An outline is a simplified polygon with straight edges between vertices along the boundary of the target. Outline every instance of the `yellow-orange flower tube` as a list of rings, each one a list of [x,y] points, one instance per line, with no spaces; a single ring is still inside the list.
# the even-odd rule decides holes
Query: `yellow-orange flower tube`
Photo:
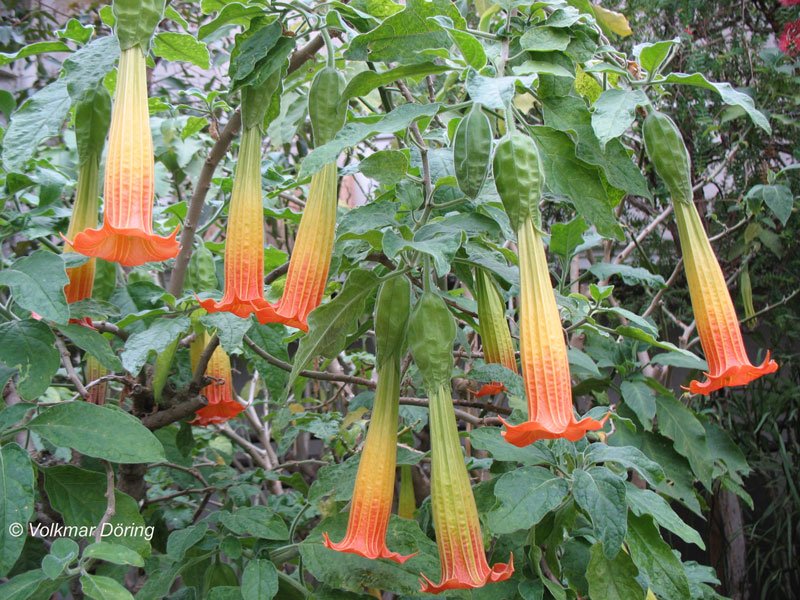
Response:
[[[290,261],[284,291],[280,301],[274,309],[271,308],[256,314],[260,322],[280,322],[307,331],[308,327],[307,319],[309,314],[320,305],[326,287],[334,243],[337,205],[337,167],[335,163],[329,163],[312,176],[307,202],[302,216]]]
[[[99,157],[93,155],[83,162],[79,169],[77,184],[76,197],[68,228],[67,237],[71,239],[75,234],[88,228],[96,227],[98,220]],[[95,273],[95,258],[91,258],[85,263],[77,267],[73,267],[66,270],[69,282],[65,287],[65,293],[68,304],[74,303],[91,297]],[[67,243],[64,249],[65,253],[74,251],[71,245]]]
[[[101,258],[127,266],[135,266],[150,262],[164,261],[178,254],[177,228],[168,238],[154,234],[152,224],[154,193],[154,169],[153,148],[148,109],[145,55],[140,47],[135,46],[121,52],[105,170],[104,197],[104,220],[101,229],[88,228],[76,234],[71,242],[74,250],[88,256]]]
[[[515,373],[518,372],[516,359],[512,340],[501,296],[495,284],[489,274],[484,269],[477,269],[475,281],[481,339],[485,362],[502,365]],[[493,382],[483,385],[476,394],[477,397],[496,394],[503,392],[505,388],[501,383]]]
[[[230,312],[244,319],[252,313],[274,314],[272,307],[264,298],[263,286],[264,270],[263,264],[264,226],[262,200],[261,175],[262,136],[259,127],[246,128],[242,135],[227,223],[224,268],[225,277],[223,298],[218,301],[212,299],[200,300],[201,306],[210,312]]]
[[[779,366],[770,357],[769,350],[761,365],[755,366],[750,362],[745,348],[737,315],[723,274],[704,229],[694,203],[675,201],[674,207],[691,300],[701,343],[709,368],[705,381],[690,381],[689,390],[694,394],[708,394],[723,387],[742,386],[764,375],[775,372]]]
[[[219,345],[214,351],[207,365],[205,375],[215,380],[200,391],[208,400],[208,404],[195,413],[195,418],[190,424],[203,426],[218,423],[223,423],[237,416],[245,408],[235,398],[232,383],[231,365],[229,357]],[[190,360],[193,370],[197,367],[201,356],[210,339],[209,335],[205,332],[197,335],[190,347]]]
[[[605,419],[600,421],[587,417],[579,421],[575,419],[572,401],[571,382],[566,344],[559,313],[550,279],[542,237],[528,217],[517,232],[519,248],[521,284],[520,295],[520,348],[522,372],[528,404],[529,420],[519,425],[505,424],[504,438],[513,445],[524,446],[540,439],[564,438],[575,442],[588,431],[601,429]]]

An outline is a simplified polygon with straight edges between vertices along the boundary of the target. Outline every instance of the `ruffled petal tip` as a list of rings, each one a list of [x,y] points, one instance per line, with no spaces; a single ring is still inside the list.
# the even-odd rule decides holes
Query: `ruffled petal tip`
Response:
[[[115,262],[127,267],[137,266],[150,262],[160,262],[177,256],[180,246],[176,237],[178,231],[177,227],[167,238],[136,229],[117,229],[105,224],[100,229],[87,229],[77,234],[71,242],[63,236],[65,241],[76,251],[86,256],[101,258],[111,262]]]
[[[200,409],[195,413],[195,417],[190,423],[191,425],[206,426],[212,424],[220,424],[234,418],[244,410],[244,406],[235,401],[227,401],[208,405]]]
[[[505,391],[505,387],[502,383],[496,382],[492,382],[483,385],[475,394],[476,397],[482,397],[490,395],[496,395],[501,393]]]
[[[500,582],[510,578],[514,574],[513,555],[511,553],[508,563],[497,563],[493,566],[483,575],[481,579],[476,580],[466,576],[463,578],[455,577],[442,581],[438,584],[434,583],[423,574],[420,574],[420,591],[424,593],[434,594],[438,594],[451,589],[469,589],[480,588],[490,583]]]
[[[727,387],[743,386],[762,376],[776,372],[778,368],[778,364],[770,358],[770,352],[767,351],[765,360],[758,367],[750,364],[743,364],[730,367],[721,374],[713,376],[706,373],[706,381],[701,382],[696,380],[690,382],[689,391],[694,394],[700,394],[707,395],[714,391]]]
[[[268,307],[256,313],[256,317],[260,324],[275,323],[280,323],[303,331],[308,333],[308,327],[307,320],[301,320],[292,314],[287,314],[282,312],[280,306],[276,306],[268,305]]]
[[[353,543],[346,542],[346,539],[339,543],[333,543],[330,539],[327,533],[323,533],[323,543],[326,548],[340,552],[354,554],[371,560],[380,559],[386,559],[397,563],[402,564],[417,554],[403,555],[390,551],[384,544],[378,552],[372,552],[366,549],[363,544]]]
[[[601,430],[609,416],[610,412],[598,421],[590,417],[586,417],[576,422],[573,415],[570,423],[562,430],[554,430],[535,421],[527,421],[518,425],[509,424],[505,420],[500,419],[506,429],[500,433],[507,442],[518,447],[524,447],[542,439],[557,439],[562,438],[574,442],[579,440],[589,431]]]
[[[274,309],[265,299],[243,300],[236,298],[230,298],[224,297],[219,301],[212,299],[201,299],[197,296],[195,296],[200,306],[210,313],[219,312],[229,312],[241,318],[247,318],[252,314],[259,315],[269,311],[274,312]]]

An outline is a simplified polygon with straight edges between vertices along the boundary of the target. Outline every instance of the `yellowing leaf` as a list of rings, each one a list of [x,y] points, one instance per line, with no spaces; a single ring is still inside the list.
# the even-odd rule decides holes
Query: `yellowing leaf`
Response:
[[[599,24],[604,28],[622,37],[630,36],[633,33],[626,17],[622,14],[618,12],[606,9],[597,5],[593,5],[595,16]]]

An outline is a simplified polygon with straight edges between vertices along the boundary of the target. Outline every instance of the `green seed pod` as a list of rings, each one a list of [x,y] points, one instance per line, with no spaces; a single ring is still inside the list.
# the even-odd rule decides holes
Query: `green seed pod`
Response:
[[[496,187],[514,229],[519,230],[527,219],[532,218],[535,225],[540,225],[539,204],[544,180],[537,147],[534,141],[528,136],[515,132],[500,141],[494,153],[493,168]]]
[[[745,264],[740,277],[740,285],[742,300],[745,312],[746,324],[751,330],[756,327],[758,321],[755,317],[756,312],[753,300],[752,286],[749,271],[749,267]]]
[[[156,358],[152,384],[154,398],[157,404],[161,403],[163,390],[166,384],[178,346],[180,341],[180,337],[178,337],[166,347],[164,351],[159,353]]]
[[[684,202],[691,203],[693,197],[691,173],[691,161],[681,133],[672,119],[664,113],[652,111],[645,120],[642,128],[646,152],[657,173],[665,183],[673,199]]]
[[[341,103],[341,97],[346,83],[342,74],[333,67],[325,67],[317,73],[310,87],[308,102],[309,117],[311,121],[315,145],[320,146],[330,141],[343,126],[346,118],[346,103]]]
[[[187,275],[187,281],[190,287],[197,292],[202,292],[214,290],[218,288],[218,282],[216,271],[215,261],[212,253],[202,242],[193,253],[189,263]]]
[[[442,298],[432,292],[425,292],[418,301],[410,319],[408,331],[409,343],[414,360],[422,374],[426,386],[430,389],[449,382],[454,364],[452,349],[456,333],[456,326],[453,317],[447,308]]]
[[[374,319],[377,350],[377,365],[379,369],[384,364],[393,359],[399,361],[405,349],[406,339],[406,333],[410,311],[410,285],[406,277],[393,277],[382,284],[377,298],[375,315]]]
[[[458,186],[465,195],[473,199],[478,196],[488,175],[491,160],[492,140],[492,129],[488,118],[481,109],[480,105],[476,103],[459,124],[455,134],[453,146],[455,169]]]

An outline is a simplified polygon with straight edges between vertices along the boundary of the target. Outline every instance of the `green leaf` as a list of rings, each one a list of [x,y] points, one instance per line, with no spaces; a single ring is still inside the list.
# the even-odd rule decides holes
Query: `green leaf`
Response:
[[[671,507],[667,501],[655,492],[640,488],[626,481],[626,494],[628,505],[633,513],[639,516],[646,514],[651,515],[660,526],[672,532],[686,542],[694,544],[704,550],[705,546],[701,536],[697,531],[685,523]]]
[[[651,518],[647,516],[636,516],[630,513],[628,521],[628,530],[627,543],[634,563],[649,581],[649,586],[658,597],[667,600],[683,600],[691,597],[688,580],[681,563],[667,543],[663,541]]]
[[[89,574],[85,574],[80,577],[81,588],[85,595],[93,600],[133,600],[133,597],[127,589],[115,580],[109,577]]]
[[[561,51],[566,50],[571,41],[570,35],[562,29],[549,27],[534,27],[526,30],[519,40],[521,47],[525,50],[540,52]]]
[[[545,175],[545,184],[552,193],[568,197],[580,215],[595,226],[600,234],[606,237],[624,240],[624,235],[614,215],[612,204],[602,183],[597,169],[588,165],[576,157],[574,144],[568,135],[548,127],[538,126],[531,131],[541,150],[540,154]],[[569,173],[570,177],[564,177],[563,173]]]
[[[600,543],[591,547],[591,555],[586,575],[589,585],[589,597],[593,600],[644,600],[645,592],[636,580],[638,572],[629,555],[620,551],[613,559],[606,558]]]
[[[390,228],[384,233],[382,244],[384,252],[388,258],[395,259],[400,253],[409,251],[422,253],[432,257],[435,270],[439,277],[445,276],[450,270],[450,265],[461,244],[461,235],[443,235],[421,240],[419,231],[413,240],[406,240]]]
[[[445,65],[439,65],[429,62],[417,63],[419,64],[404,65],[381,72],[367,70],[357,73],[350,81],[343,92],[341,101],[345,102],[351,98],[366,95],[377,87],[391,83],[399,79],[404,79],[410,77],[420,77],[449,71],[451,68]]]
[[[92,528],[96,527],[107,508],[107,500],[105,496],[107,485],[105,473],[84,470],[70,465],[61,465],[44,469],[45,490],[54,510],[61,514],[65,525],[85,529],[77,534],[81,537],[93,538],[95,533]],[[117,490],[115,494],[116,511],[105,528],[101,532],[104,540],[125,546],[146,557],[150,551],[148,537],[152,535],[152,529],[147,536],[144,520],[140,514],[137,503],[129,496]]]
[[[465,29],[465,22],[455,6],[448,0],[407,0],[404,10],[387,18],[377,27],[366,33],[358,35],[351,39],[350,44],[344,55],[349,60],[384,62],[396,62],[408,64],[430,60],[431,51],[437,49],[448,49],[451,44],[450,36],[438,23],[428,17],[447,16],[453,22],[455,27],[461,30]]]
[[[240,507],[234,513],[220,512],[220,522],[227,528],[238,535],[255,537],[270,540],[289,540],[289,531],[281,517],[265,506]]]
[[[159,32],[155,37],[153,41],[153,53],[157,56],[173,62],[179,61],[191,63],[203,69],[208,69],[210,64],[210,58],[208,49],[205,44],[197,40],[191,35],[186,33],[166,32]]]
[[[524,86],[528,87],[532,84],[533,76],[527,76],[485,77],[470,69],[467,74],[466,87],[471,99],[489,109],[503,110],[511,104],[516,93],[516,85],[518,81]]]
[[[368,119],[351,122],[341,129],[332,140],[316,148],[306,156],[302,163],[299,177],[302,179],[311,175],[320,170],[323,166],[336,160],[341,152],[371,136],[378,134],[389,134],[404,130],[413,122],[424,117],[433,117],[439,110],[440,104],[404,104],[377,119]]]
[[[167,543],[167,552],[170,557],[176,561],[182,561],[187,551],[202,540],[208,530],[208,524],[203,521],[195,525],[192,525],[183,529],[175,529],[169,536]]]
[[[100,541],[92,544],[86,547],[82,555],[83,559],[90,558],[94,558],[119,565],[128,565],[140,567],[144,567],[144,561],[140,554],[129,548],[120,544]]]
[[[634,46],[633,51],[634,56],[638,59],[639,63],[648,73],[653,74],[658,70],[664,62],[671,51],[672,47],[680,44],[680,38],[675,38],[671,40],[660,41],[653,43],[644,43]]]
[[[278,592],[278,571],[273,563],[264,559],[256,559],[248,562],[243,572],[242,577],[241,594],[244,600],[272,600]]]
[[[711,484],[713,463],[710,459],[706,438],[705,429],[692,412],[678,400],[670,395],[662,395],[658,397],[657,410],[659,431],[672,440],[673,440],[675,449],[678,453],[687,458],[695,474],[707,489],[711,490]]]
[[[619,334],[625,337],[631,338],[662,349],[668,350],[672,353],[678,354],[682,356],[688,361],[695,361],[695,364],[699,364],[700,359],[689,351],[678,347],[668,342],[656,339],[652,334],[637,327],[621,325],[614,329]],[[651,362],[656,362],[654,358]]]
[[[16,303],[22,307],[38,314],[43,318],[65,324],[70,317],[63,288],[69,281],[64,268],[64,263],[59,256],[46,250],[39,250],[33,254],[16,260],[8,269],[0,272],[0,285],[8,286],[11,290]]]
[[[71,103],[65,80],[61,79],[49,84],[34,94],[12,115],[3,140],[2,160],[8,172],[20,172],[24,164],[32,157],[40,142],[45,139],[59,134],[69,111]]]
[[[469,33],[454,27],[452,21],[449,17],[441,16],[429,17],[449,33],[450,37],[461,53],[467,65],[474,69],[479,70],[485,66],[487,61],[487,56],[482,44],[476,37]]]
[[[270,324],[264,325],[254,324],[249,332],[249,336],[257,346],[265,350],[271,355],[287,362],[289,358],[286,346],[283,341],[286,334],[285,326],[278,324]],[[267,362],[253,351],[250,347],[245,346],[245,355],[258,370],[263,378],[271,396],[275,398],[280,398],[287,386],[289,373],[282,369]]]
[[[587,470],[575,469],[572,474],[573,478],[572,493],[578,506],[588,514],[592,522],[597,538],[601,540],[605,555],[608,559],[612,559],[620,552],[626,531],[626,518],[627,506],[625,502],[625,485],[622,479],[607,469],[599,467],[592,467]]]
[[[137,375],[147,361],[150,352],[161,353],[179,336],[189,329],[190,323],[188,317],[179,317],[174,319],[159,319],[152,323],[148,329],[136,333],[129,337],[121,354],[122,366],[132,374]]]
[[[53,376],[59,368],[60,360],[59,352],[55,348],[55,337],[50,329],[43,322],[31,320],[14,321],[0,324],[0,363],[17,370],[17,390],[24,400],[35,400],[47,390]]]
[[[0,596],[5,600],[36,600],[40,599],[44,600],[49,598],[63,585],[63,580],[50,581],[41,569],[36,569],[16,575],[4,584],[0,584]]]
[[[94,27],[91,25],[83,25],[81,22],[74,18],[70,18],[64,27],[56,32],[60,37],[78,42],[78,43],[83,44],[89,41],[94,33]]]
[[[474,448],[487,451],[495,461],[516,462],[526,465],[555,464],[556,458],[544,443],[537,443],[522,447],[517,447],[508,443],[502,438],[500,429],[496,427],[481,427],[470,432],[470,439]]]
[[[624,381],[621,385],[621,393],[624,403],[629,406],[647,431],[652,431],[653,419],[656,414],[656,404],[655,393],[644,381]]]
[[[153,34],[163,17],[165,5],[165,0],[114,0],[112,6],[115,19],[115,33],[123,50],[136,46],[141,46],[142,50],[146,52]]]
[[[519,530],[528,529],[537,524],[548,513],[558,507],[568,494],[569,486],[565,480],[552,474],[549,470],[536,466],[528,466],[506,473],[499,478],[494,491],[498,505],[486,515],[486,523],[490,531],[497,534],[512,533]]]
[[[662,80],[657,80],[658,83],[691,85],[714,91],[718,94],[724,104],[741,107],[756,125],[762,129],[768,134],[772,133],[771,127],[767,118],[763,113],[756,109],[753,98],[745,93],[737,91],[728,83],[718,83],[709,81],[705,76],[699,73],[688,74],[680,73],[672,73]]]
[[[630,128],[636,117],[636,108],[649,103],[647,96],[643,90],[626,90],[610,89],[603,92],[594,105],[591,121],[594,132],[600,142],[602,149],[612,139],[619,137]]]
[[[0,448],[0,507],[0,558],[0,576],[5,576],[14,565],[23,549],[27,533],[28,522],[33,513],[34,505],[34,474],[30,458],[25,450],[15,443],[8,443]]]
[[[782,185],[765,185],[759,184],[752,187],[745,196],[746,201],[759,200],[766,204],[781,223],[784,227],[791,215],[794,203],[794,197],[789,187]]]
[[[222,9],[212,21],[200,27],[198,31],[198,39],[203,40],[209,37],[223,27],[233,25],[238,25],[247,26],[252,19],[264,15],[263,7],[255,5],[246,6],[239,2],[230,2],[221,7]]]
[[[563,258],[568,259],[572,257],[573,253],[578,246],[583,243],[583,234],[589,228],[582,217],[578,216],[567,223],[555,223],[551,226],[549,248],[551,252]]]
[[[294,362],[287,386],[290,387],[300,373],[316,355],[333,359],[344,347],[348,336],[356,330],[359,318],[363,315],[367,298],[375,292],[380,280],[373,272],[358,269],[351,272],[341,292],[329,302],[315,309],[309,316],[309,332],[301,340],[294,358]]]
[[[409,159],[406,152],[395,150],[382,150],[368,156],[359,163],[341,170],[341,175],[345,175],[359,172],[385,186],[391,186],[404,179],[409,167]]]
[[[16,60],[44,53],[67,52],[71,51],[68,45],[61,41],[43,41],[26,45],[15,53],[0,53],[0,67],[3,67]]]
[[[588,354],[577,348],[568,348],[568,359],[573,377],[580,380],[592,378],[601,379],[604,377],[594,360]]]
[[[469,378],[480,383],[490,383],[497,382],[504,385],[508,394],[518,398],[525,398],[525,392],[523,378],[517,373],[500,364],[488,363],[475,365],[469,372]]]
[[[30,403],[21,402],[17,404],[8,405],[0,411],[0,432],[13,426],[23,419],[28,412],[36,406]],[[10,377],[15,371],[0,364],[2,368],[7,369],[8,377],[4,380],[0,377],[0,386],[4,387]]]
[[[75,132],[79,159],[81,166],[90,160],[99,161],[102,155],[111,119],[111,98],[105,87],[99,85],[86,91],[76,103],[75,112]]]
[[[665,475],[661,466],[646,456],[637,448],[630,446],[610,446],[598,442],[590,445],[586,452],[586,460],[591,463],[599,463],[612,462],[634,470],[651,485],[656,486],[665,480]]]
[[[252,320],[248,318],[241,318],[231,313],[223,312],[218,312],[205,315],[200,318],[200,322],[208,329],[215,329],[221,345],[224,351],[230,355],[241,354],[243,351],[243,340],[244,336],[252,326]]]
[[[77,346],[94,357],[107,369],[112,372],[122,371],[122,364],[119,359],[114,353],[110,345],[109,340],[95,330],[80,325],[72,324],[58,326],[58,329]]]
[[[63,70],[63,79],[66,83],[68,92],[73,101],[77,101],[83,97],[86,92],[95,88],[114,67],[120,54],[119,45],[116,36],[106,36],[94,40],[79,50],[64,61]]]
[[[79,453],[113,462],[134,464],[161,461],[165,459],[163,447],[156,437],[134,417],[119,409],[80,401],[60,403],[45,409],[28,424],[28,428],[59,447],[76,449]]]
[[[346,501],[352,498],[356,478],[361,455],[357,454],[340,463],[324,466],[317,472],[317,477],[311,486],[308,496],[309,502],[316,503],[325,498],[329,498],[335,501]]]

